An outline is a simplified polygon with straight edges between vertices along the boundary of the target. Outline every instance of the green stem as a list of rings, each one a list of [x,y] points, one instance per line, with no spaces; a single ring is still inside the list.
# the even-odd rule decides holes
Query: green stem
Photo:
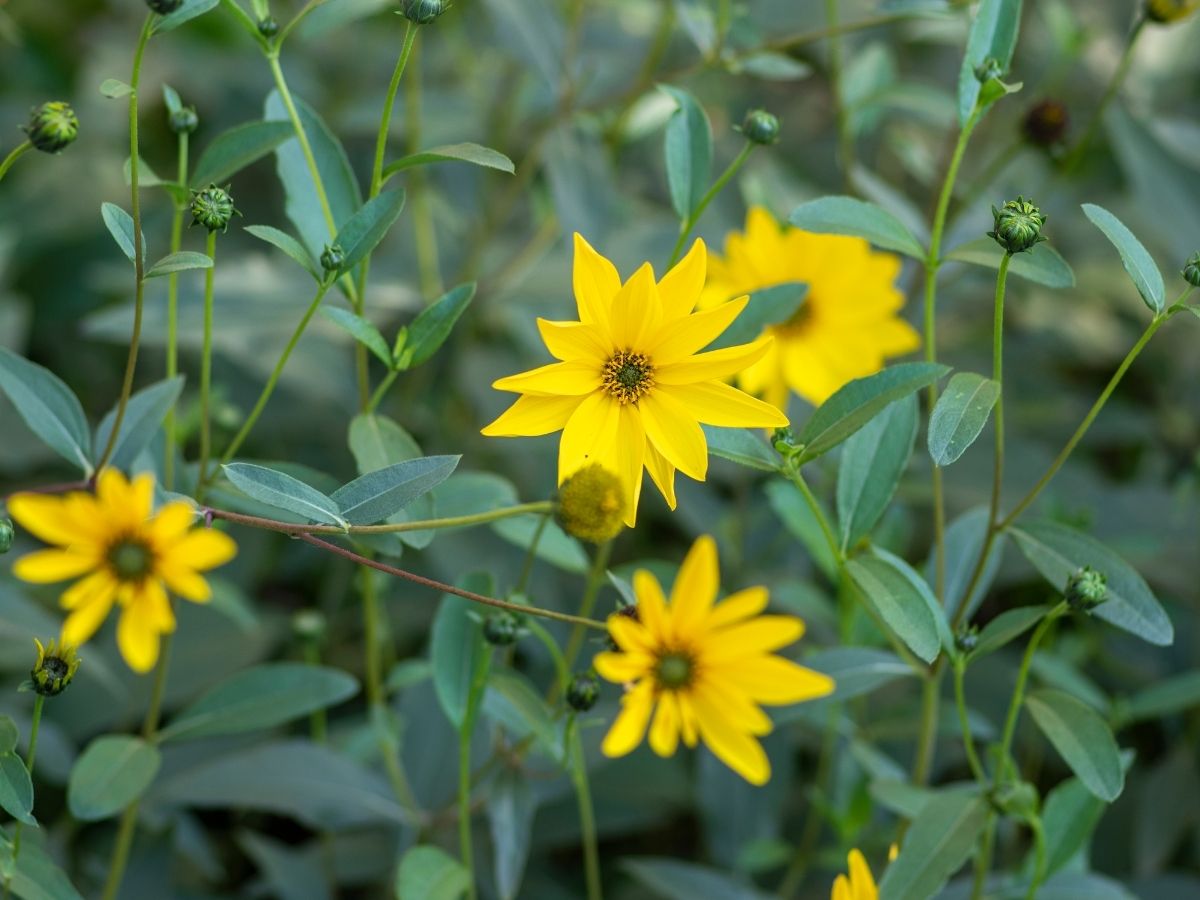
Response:
[[[221,458],[221,465],[231,461],[251,431],[264,410],[278,383],[289,358],[316,312],[331,285],[326,281],[320,284],[314,297],[302,318],[294,330],[251,412]]]
[[[1034,900],[1038,888],[1041,884],[1045,876],[1047,858],[1046,847],[1045,831],[1041,822],[1038,818],[1031,818],[1028,823],[1034,837],[1035,859],[1034,871],[1026,895],[1026,900]]]
[[[789,465],[786,471],[787,476],[800,492],[812,512],[829,547],[835,566],[841,568],[845,561],[840,545],[817,499],[809,487],[800,470],[797,466]]]
[[[230,12],[247,33],[260,47],[264,53],[269,52],[269,45],[267,41],[258,30],[257,24],[241,7],[236,0],[221,0],[222,6]]]
[[[604,581],[612,549],[612,540],[599,544],[596,550],[589,571],[579,609],[578,616],[584,619],[591,618],[599,591]],[[565,661],[568,669],[573,668],[581,651],[585,635],[585,625],[576,624],[569,637],[564,654]]]
[[[1016,682],[1003,729],[996,769],[992,781],[993,788],[998,787],[1008,773],[1009,756],[1033,658],[1038,645],[1055,621],[1066,612],[1068,608],[1065,602],[1061,602],[1048,613],[1037,626],[1027,645],[1018,673]]]
[[[519,578],[514,589],[514,593],[524,594],[528,587],[537,556],[537,550],[552,513],[548,511],[542,514],[527,549]]]
[[[940,673],[931,671],[926,677],[923,684],[920,722],[918,736],[918,743],[914,763],[912,781],[917,786],[927,785],[932,768],[935,753],[940,695]]]
[[[603,895],[599,859],[597,832],[586,764],[577,722],[573,720],[570,724],[572,753],[574,760],[572,777],[578,802],[583,850],[587,900],[602,900]]]
[[[114,900],[117,896],[129,856],[136,828],[139,800],[134,800],[123,811],[101,900]],[[150,702],[143,722],[142,735],[144,740],[151,742],[155,740],[165,692],[165,687],[171,649],[172,633],[166,633],[162,639],[159,657],[155,672]]]
[[[400,373],[398,369],[392,369],[387,374],[380,382],[375,391],[372,393],[364,411],[366,413],[373,413],[388,391]],[[367,263],[364,259],[364,268]]]
[[[102,470],[113,453],[133,387],[141,335],[144,301],[144,257],[139,188],[138,91],[142,64],[146,47],[152,34],[152,26],[158,16],[152,12],[145,20],[134,55],[130,84],[129,117],[131,205],[135,275],[135,302],[133,327],[121,392],[109,437],[96,467],[97,472]]]
[[[36,695],[33,708],[28,746],[25,762],[25,767],[31,778],[34,772],[34,767],[40,724],[46,695],[40,694]],[[12,877],[15,873],[21,846],[23,822],[17,821],[14,825],[11,856],[11,871],[4,881],[3,890],[3,897],[7,900],[10,893]]]
[[[1105,90],[1085,130],[1064,159],[1063,170],[1068,173],[1072,172],[1081,161],[1102,122],[1104,112],[1120,88],[1126,77],[1131,64],[1136,43],[1147,21],[1145,15],[1141,14],[1131,31],[1127,40],[1126,46],[1118,65]]]
[[[409,179],[419,280],[422,293],[428,302],[443,293],[436,231],[429,202],[429,191],[426,170],[418,167],[411,172]],[[412,71],[405,87],[407,145],[408,153],[415,154],[419,150],[422,116],[421,91],[420,46],[414,49],[415,57],[412,64]]]
[[[471,683],[465,716],[459,730],[459,778],[457,798],[460,851],[462,863],[469,873],[468,900],[473,900],[477,895],[471,833],[471,783],[470,754],[471,742],[481,697],[486,686],[490,669],[491,654],[490,647],[484,663],[479,667]]]
[[[178,273],[173,272],[168,276],[167,317],[166,375],[168,380],[175,377],[178,372]],[[173,404],[164,419],[165,444],[164,467],[164,487],[169,490],[174,489],[174,474],[177,440],[175,408]],[[186,187],[188,179],[189,134],[182,131],[178,136],[178,151],[177,182]],[[174,205],[171,228],[171,253],[178,253],[182,245],[182,228],[186,205],[177,201]]]
[[[825,0],[826,20],[832,32],[829,41],[829,81],[835,114],[838,143],[838,162],[842,171],[844,184],[849,188],[854,164],[854,146],[849,119],[843,102],[842,81],[842,41],[840,33],[836,30],[839,24],[839,0]]]
[[[310,13],[318,7],[324,4],[328,0],[309,0],[287,24],[280,32],[276,41],[275,50],[278,51],[291,33],[304,19]]]
[[[209,474],[208,467],[211,451],[211,389],[213,310],[216,242],[217,231],[209,231],[206,242],[206,253],[214,264],[205,270],[205,281],[203,311],[203,329],[200,384],[200,403],[201,411],[200,434],[200,448],[197,479],[197,499],[202,500]]]
[[[33,149],[33,144],[28,140],[26,140],[15,147],[0,164],[0,180],[2,180],[9,170],[21,156]]]
[[[741,150],[703,196],[697,205],[687,216],[681,224],[680,231],[669,261],[668,269],[673,267],[681,257],[686,240],[710,203],[742,166],[757,144],[747,141]]]
[[[326,711],[323,706],[310,714],[310,732],[313,742],[322,744],[326,743],[328,734]],[[320,650],[318,640],[314,637],[309,637],[304,640],[304,657],[307,664],[315,667],[321,664]]]
[[[990,867],[995,837],[996,813],[989,810],[979,852],[976,856],[975,860],[972,889],[969,900],[981,900],[986,880]]]
[[[979,784],[986,788],[988,780],[984,769],[977,754],[967,712],[964,683],[965,667],[963,660],[959,659],[954,661],[954,683],[956,706],[967,760],[973,775]]]
[[[471,526],[522,515],[551,513],[555,507],[553,501],[537,501],[473,514],[379,525],[351,525],[344,527],[334,525],[296,524],[205,506],[202,512],[216,519],[222,519],[243,525],[292,535],[313,534],[386,534]]]

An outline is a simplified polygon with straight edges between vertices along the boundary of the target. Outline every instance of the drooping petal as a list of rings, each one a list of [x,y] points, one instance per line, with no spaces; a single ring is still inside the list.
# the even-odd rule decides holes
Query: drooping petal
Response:
[[[579,233],[574,233],[573,287],[581,322],[607,327],[609,319],[608,312],[614,298],[621,286],[619,274],[611,262],[599,254]]]
[[[770,764],[764,751],[755,737],[734,727],[725,717],[725,712],[706,695],[697,693],[692,695],[701,738],[719,759],[753,785],[766,784],[770,776]]]
[[[789,420],[779,409],[767,403],[722,382],[701,382],[685,385],[660,385],[657,392],[667,394],[689,410],[699,422],[721,427],[762,428],[787,426]]]
[[[699,299],[705,283],[707,263],[707,253],[705,245],[701,239],[697,239],[683,259],[664,275],[658,285],[663,305],[664,318],[668,320],[688,315],[694,308]]]
[[[770,652],[798,640],[804,632],[802,621],[792,616],[768,615],[758,617],[750,621],[730,626],[714,633],[720,636],[713,644],[710,652],[714,662],[722,662]]]
[[[118,621],[117,632],[117,643],[122,656],[131,669],[139,673],[149,672],[155,665],[159,653],[160,632],[155,626],[154,620],[144,603],[133,602],[123,608]]]
[[[690,384],[702,381],[720,380],[728,378],[760,359],[768,350],[773,339],[768,335],[751,343],[701,353],[655,369],[655,379],[658,384]]]
[[[523,395],[495,420],[480,431],[485,436],[537,436],[551,433],[562,429],[583,398],[576,396],[555,397],[530,395]]]
[[[540,333],[550,353],[559,360],[587,360],[602,364],[611,356],[614,349],[609,339],[594,325],[577,322],[557,322],[539,318],[537,324]]]
[[[636,409],[630,404],[622,404],[605,394],[598,393],[585,398],[564,427],[559,454],[559,479],[560,483],[584,465],[597,462],[619,477],[625,494],[625,524],[634,527],[642,480],[642,470],[646,441],[641,419]]]
[[[744,309],[750,298],[742,297],[728,303],[722,304],[712,309],[692,314],[681,319],[665,318],[657,334],[649,341],[647,351],[656,365],[666,365],[677,362],[698,352],[721,335]]]
[[[225,533],[214,528],[199,528],[192,531],[172,546],[164,557],[164,561],[171,565],[201,571],[217,567],[233,559],[237,551],[236,542]]]
[[[735,593],[727,597],[713,608],[707,620],[708,627],[715,629],[736,623],[756,615],[766,608],[769,598],[767,588],[756,586]]]
[[[740,659],[721,668],[719,678],[753,698],[756,702],[771,705],[780,705],[797,703],[831,694],[835,685],[829,676],[806,668],[780,656],[763,654],[746,659]]]
[[[702,535],[694,543],[680,567],[671,592],[671,614],[678,637],[683,637],[694,633],[702,628],[717,594],[719,585],[719,571],[715,541],[709,535]]]
[[[615,349],[637,352],[646,352],[648,339],[656,333],[662,321],[661,302],[654,279],[653,270],[649,263],[644,263],[621,288],[613,300],[609,329]]]
[[[101,561],[93,554],[67,550],[48,549],[34,552],[21,557],[13,564],[12,571],[17,578],[34,583],[52,583],[77,577],[97,567]]]
[[[654,704],[654,695],[652,683],[647,680],[640,683],[622,697],[621,710],[603,741],[601,747],[602,752],[609,757],[621,757],[632,751],[642,741]]]
[[[676,692],[666,691],[660,695],[649,733],[649,742],[652,749],[657,755],[664,758],[673,755],[678,746],[680,734],[680,719]]]
[[[499,379],[493,382],[493,387],[499,390],[546,396],[579,396],[598,390],[601,385],[600,364],[583,361],[554,363],[521,373]]]
[[[660,389],[653,389],[640,399],[638,405],[647,436],[656,448],[669,462],[692,478],[702,482],[705,478],[708,464],[707,443],[700,425],[687,408]]]
[[[674,481],[675,469],[655,447],[652,443],[647,442],[644,463],[653,482],[663,496],[669,508],[675,510],[677,503]]]
[[[114,583],[106,576],[92,576],[97,580],[92,589],[86,596],[86,602],[81,602],[72,607],[67,607],[72,610],[63,623],[61,634],[62,641],[76,647],[81,646],[94,635],[112,608],[114,596]]]

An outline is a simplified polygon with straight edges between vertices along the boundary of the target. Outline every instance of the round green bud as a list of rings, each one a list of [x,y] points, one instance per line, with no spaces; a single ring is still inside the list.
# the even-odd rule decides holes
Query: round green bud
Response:
[[[23,127],[31,144],[38,150],[53,154],[58,153],[77,138],[79,124],[78,119],[69,104],[60,101],[46,102],[33,110],[29,124]]]
[[[1027,782],[1019,781],[1014,783],[1005,784],[992,794],[991,799],[994,806],[1001,813],[1023,821],[1029,821],[1037,817],[1039,808],[1039,795],[1035,787]]]
[[[985,83],[995,78],[1003,77],[1004,71],[999,61],[993,57],[987,57],[974,70],[975,77],[981,83]]]
[[[485,620],[483,630],[484,636],[488,643],[497,646],[507,646],[516,642],[519,636],[520,623],[514,614],[507,612],[500,612],[489,615]]]
[[[445,12],[449,5],[442,0],[402,0],[401,7],[401,14],[410,21],[418,25],[423,25],[431,23]]]
[[[198,128],[199,122],[198,115],[193,107],[183,107],[170,113],[169,120],[169,126],[171,131],[176,134],[191,134]]]
[[[801,445],[797,443],[796,435],[790,427],[784,427],[775,429],[772,435],[772,445],[777,452],[782,456],[787,457],[793,454],[800,449]]]
[[[1104,602],[1107,596],[1107,580],[1104,574],[1093,569],[1089,566],[1085,566],[1070,577],[1064,591],[1064,599],[1073,610],[1085,612]]]
[[[739,130],[748,141],[761,145],[769,145],[778,142],[779,138],[780,125],[777,117],[762,109],[754,109],[747,113],[741,125]]]
[[[146,0],[147,6],[154,12],[165,16],[177,10],[182,4],[184,0]]]
[[[593,463],[580,469],[559,487],[557,515],[558,522],[569,535],[600,545],[614,537],[624,528],[626,501],[621,481],[616,475],[598,463]]]
[[[1200,287],[1200,253],[1195,253],[1187,262],[1181,273],[1186,282],[1195,287]]]
[[[0,521],[0,554],[7,553],[11,548],[15,534],[14,526],[11,520],[3,517]]]
[[[1149,20],[1163,24],[1169,24],[1181,21],[1197,9],[1200,5],[1199,0],[1145,0],[1145,14]]]
[[[260,35],[268,39],[273,37],[279,32],[279,26],[276,20],[270,16],[266,16],[258,21],[257,26]]]
[[[954,638],[956,648],[962,653],[969,653],[977,647],[979,642],[979,628],[973,624],[959,629]]]
[[[327,629],[327,621],[325,616],[317,610],[301,610],[292,615],[291,624],[293,632],[299,639],[312,642],[320,641],[325,636]]]
[[[1018,196],[1016,200],[1008,201],[999,209],[993,206],[994,230],[987,233],[1003,248],[1011,254],[1027,251],[1046,238],[1040,234],[1046,218],[1035,205]]]
[[[1027,141],[1038,146],[1048,148],[1059,144],[1065,137],[1069,123],[1067,107],[1059,100],[1047,99],[1036,104],[1029,109],[1022,123],[1022,132]]]
[[[60,694],[71,682],[80,664],[75,648],[52,640],[47,648],[35,638],[38,654],[36,663],[30,673],[33,689],[42,696],[54,696]]]
[[[320,258],[320,262],[323,268],[327,272],[338,271],[342,267],[344,260],[344,253],[340,245],[336,244],[326,246]]]
[[[596,678],[589,673],[581,672],[573,674],[566,690],[565,697],[567,704],[574,710],[580,712],[588,712],[595,704],[599,696],[599,685]]]
[[[233,200],[227,191],[214,185],[210,186],[199,191],[193,191],[190,208],[194,224],[202,225],[210,232],[220,231],[225,232],[233,216],[240,213],[234,208]]]

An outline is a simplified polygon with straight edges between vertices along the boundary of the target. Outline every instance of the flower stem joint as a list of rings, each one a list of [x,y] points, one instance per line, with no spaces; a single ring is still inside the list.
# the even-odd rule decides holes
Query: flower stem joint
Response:
[[[1047,219],[1035,205],[1018,195],[1018,199],[1005,202],[1001,208],[991,207],[994,218],[994,230],[987,233],[1011,255],[1029,250],[1037,244],[1047,239],[1040,232]]]
[[[1107,580],[1105,574],[1086,566],[1071,576],[1064,591],[1064,599],[1073,610],[1087,613],[1107,599]]]
[[[52,154],[57,154],[77,138],[79,123],[75,113],[69,104],[59,101],[51,101],[33,109],[29,124],[23,127],[31,144],[40,151]]]
[[[486,641],[490,644],[496,646],[508,646],[513,644],[518,640],[520,629],[520,623],[516,615],[508,612],[499,612],[490,615],[484,620],[483,633]]]
[[[38,653],[37,661],[30,673],[33,690],[43,696],[54,696],[60,694],[71,682],[80,664],[75,648],[52,640],[48,647],[44,647],[35,637]]]
[[[558,495],[557,518],[560,525],[569,535],[597,544],[602,544],[615,537],[623,529],[626,510],[625,494],[619,477],[598,463],[593,463],[580,469],[560,486]]]
[[[579,672],[573,675],[566,689],[565,698],[568,705],[577,712],[586,712],[593,708],[599,697],[599,685],[597,679],[589,673]]]
[[[225,233],[233,216],[241,213],[234,208],[233,201],[227,190],[212,185],[199,191],[193,191],[190,208],[193,218],[192,224],[202,225],[210,232],[220,231]]]
[[[754,109],[747,113],[741,125],[737,129],[749,142],[760,145],[771,145],[779,141],[780,124],[778,118],[772,114],[762,109]]]
[[[431,23],[443,14],[448,8],[449,4],[441,0],[402,0],[400,14],[414,24],[419,25],[425,25]]]
[[[1195,253],[1187,262],[1181,273],[1185,281],[1190,285],[1194,287],[1200,287],[1200,253]]]
[[[154,12],[164,16],[176,11],[182,4],[184,0],[146,0],[147,6]]]
[[[1181,21],[1193,13],[1200,5],[1199,0],[1146,0],[1145,7],[1145,14],[1149,20],[1162,24],[1171,24]]]

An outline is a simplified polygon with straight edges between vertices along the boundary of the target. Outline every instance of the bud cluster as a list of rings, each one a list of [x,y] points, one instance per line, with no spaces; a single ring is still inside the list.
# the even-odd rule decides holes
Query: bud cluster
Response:
[[[502,611],[488,616],[484,622],[483,631],[485,639],[488,643],[497,646],[508,646],[516,642],[519,636],[520,628],[520,623],[517,616],[509,612]]]

